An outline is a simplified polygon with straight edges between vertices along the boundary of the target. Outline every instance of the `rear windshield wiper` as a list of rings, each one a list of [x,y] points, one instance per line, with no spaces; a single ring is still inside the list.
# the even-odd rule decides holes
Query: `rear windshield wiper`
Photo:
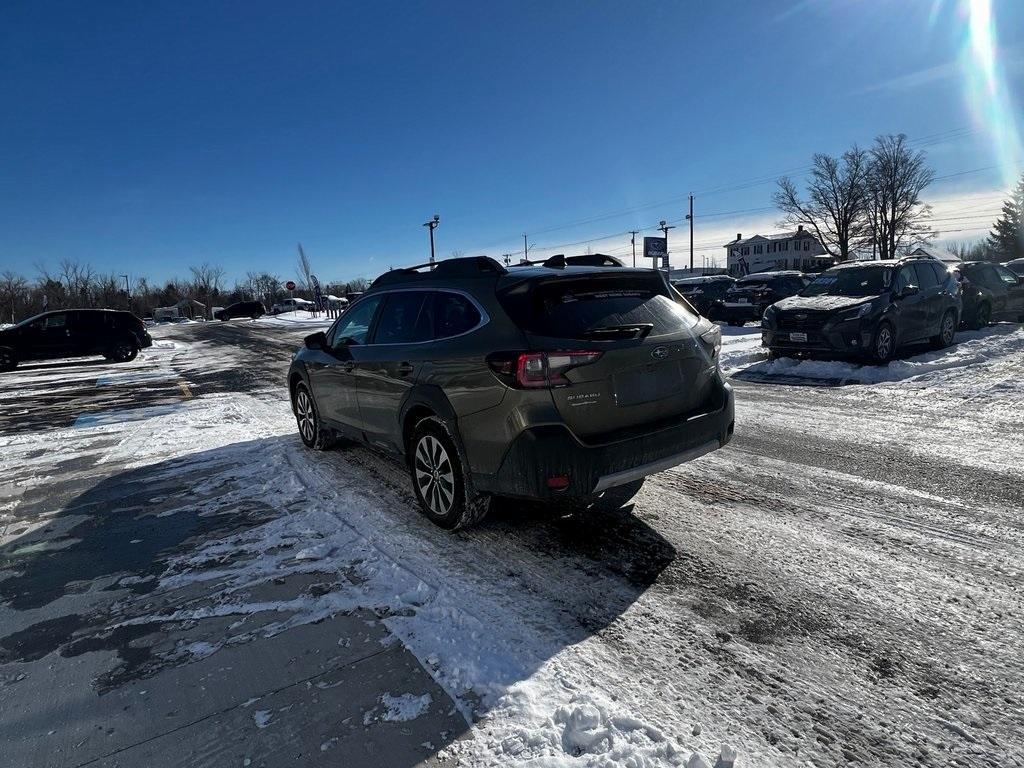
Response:
[[[589,338],[645,338],[651,331],[654,327],[652,323],[639,323],[635,324],[630,324],[609,326],[587,329],[583,335]]]

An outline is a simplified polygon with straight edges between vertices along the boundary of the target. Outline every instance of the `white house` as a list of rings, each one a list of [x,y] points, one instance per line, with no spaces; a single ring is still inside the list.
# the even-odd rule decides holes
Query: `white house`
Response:
[[[927,256],[945,263],[956,263],[962,261],[960,257],[948,250],[931,245],[923,245],[917,247],[908,254],[911,256]]]
[[[796,231],[765,236],[759,234],[745,239],[738,233],[735,240],[726,244],[728,274],[735,276],[773,270],[795,269],[806,271],[819,271],[833,265],[834,259],[826,253],[817,238],[800,225]]]

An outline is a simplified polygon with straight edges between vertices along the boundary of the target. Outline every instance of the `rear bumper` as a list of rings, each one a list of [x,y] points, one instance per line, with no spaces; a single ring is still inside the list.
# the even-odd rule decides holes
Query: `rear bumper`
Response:
[[[761,321],[763,312],[759,306],[753,305],[728,306],[723,303],[716,303],[708,316],[712,319],[728,322],[748,322]]]
[[[511,444],[495,475],[473,475],[474,484],[479,491],[505,496],[548,500],[585,497],[627,483],[691,460],[722,447],[731,440],[734,426],[734,398],[731,386],[723,384],[708,404],[709,409],[697,414],[691,414],[641,435],[597,445],[589,445],[580,440],[563,425],[549,425],[525,429]],[[569,476],[569,486],[561,490],[552,490],[546,486],[546,479],[565,475]]]
[[[140,348],[145,348],[152,347],[153,341],[151,336],[148,332],[144,331],[136,336],[138,340]]]

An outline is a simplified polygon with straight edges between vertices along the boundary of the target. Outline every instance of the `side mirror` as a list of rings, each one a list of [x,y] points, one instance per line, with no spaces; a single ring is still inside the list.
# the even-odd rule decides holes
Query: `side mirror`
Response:
[[[305,346],[310,349],[321,350],[326,350],[328,345],[326,334],[322,331],[320,331],[305,337],[304,342]]]
[[[919,293],[919,287],[916,285],[910,284],[905,286],[902,290],[899,295],[900,298],[904,298],[915,295]]]

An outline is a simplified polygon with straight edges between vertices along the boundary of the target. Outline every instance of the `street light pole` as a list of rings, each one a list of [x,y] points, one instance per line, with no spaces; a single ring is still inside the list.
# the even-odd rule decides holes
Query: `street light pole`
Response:
[[[630,231],[631,237],[632,252],[633,262],[633,267],[636,268],[636,258],[635,237],[640,231]]]
[[[129,311],[131,311],[131,300],[129,282],[129,275],[122,275],[125,281],[126,302]]]
[[[669,249],[668,246],[668,231],[676,227],[673,225],[668,225],[665,220],[661,220],[660,223],[659,228],[663,233],[665,241],[666,256],[666,260],[668,260]],[[669,273],[671,272],[670,260],[667,268]]]
[[[686,218],[689,223],[690,245],[690,271],[692,275],[694,268],[694,229],[693,206],[693,195],[689,194],[689,212]]]
[[[435,262],[435,251],[433,231],[439,224],[439,215],[435,214],[431,220],[422,225],[429,229],[430,243],[430,263],[432,266]]]

